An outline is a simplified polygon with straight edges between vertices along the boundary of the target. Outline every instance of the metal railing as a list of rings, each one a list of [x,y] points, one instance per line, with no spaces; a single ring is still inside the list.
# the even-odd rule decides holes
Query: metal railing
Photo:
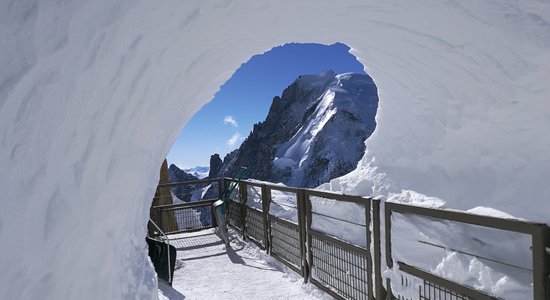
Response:
[[[228,206],[228,223],[243,234],[244,238],[255,243],[288,267],[303,276],[305,281],[309,281],[337,299],[375,299],[373,285],[375,281],[380,300],[384,296],[380,267],[374,268],[371,251],[367,250],[371,245],[371,232],[368,225],[371,221],[371,203],[379,207],[379,202],[368,198],[356,197],[319,191],[293,188],[277,185],[243,181],[240,185],[236,201],[231,201]],[[317,217],[342,222],[350,221],[319,212],[312,208],[319,199],[349,203],[362,207],[364,212],[360,224],[356,224],[368,243],[362,246],[343,240],[312,225]],[[380,257],[379,247],[374,247],[378,257]],[[378,225],[380,219],[378,215],[375,218]],[[379,273],[374,275],[374,269]],[[379,231],[376,236],[379,240]]]
[[[428,299],[432,300],[447,299],[497,299],[492,296],[468,286],[445,278],[403,261],[396,261],[403,278],[416,278],[414,284],[406,279],[402,280],[401,286],[415,291],[416,297],[403,296],[393,292],[391,280],[382,276],[382,268],[392,268],[394,264],[392,249],[398,245],[392,245],[392,214],[404,214],[476,225],[485,228],[496,228],[530,235],[532,239],[532,249],[533,299],[549,299],[548,273],[550,269],[547,249],[550,239],[548,226],[542,224],[474,215],[462,212],[425,208],[388,202],[384,204],[384,224],[381,224],[381,205],[380,200],[307,189],[301,189],[250,181],[240,181],[236,195],[226,204],[226,216],[228,224],[237,230],[245,239],[253,242],[290,268],[303,276],[305,282],[311,282],[337,299]],[[195,209],[209,206],[215,200],[207,200],[189,204],[156,207],[163,218],[171,218],[170,211],[181,209]],[[338,215],[332,211],[324,209],[322,203],[331,202],[335,205],[349,205],[354,217]],[[352,233],[334,232],[318,224],[330,224],[335,222],[345,223],[348,228],[354,228]],[[199,230],[215,226],[215,224],[195,224],[189,228],[181,228],[180,221],[176,221],[179,230],[166,233]],[[468,252],[434,244],[431,246],[461,253],[472,254]],[[218,181],[218,189],[226,186],[231,179],[224,178]],[[381,238],[382,230],[385,235],[385,244]],[[385,262],[381,257],[385,249]],[[169,226],[170,222],[162,224]]]
[[[385,202],[385,218],[386,264],[390,268],[394,265],[392,238],[392,214],[400,213],[409,216],[417,216],[435,221],[445,221],[478,226],[484,228],[497,229],[503,231],[525,234],[529,235],[532,243],[531,251],[532,255],[531,268],[524,268],[494,259],[479,256],[474,253],[467,252],[443,246],[435,245],[444,249],[496,263],[526,270],[532,272],[533,284],[533,299],[550,299],[550,283],[549,279],[550,267],[550,261],[547,249],[550,245],[550,229],[544,224],[517,220],[470,214],[464,212],[447,210],[434,209],[389,202]],[[467,285],[458,283],[436,275],[411,265],[398,261],[399,269],[407,273],[422,279],[428,283],[429,289],[438,287],[438,292],[444,291],[445,295],[470,299],[496,299],[496,298]],[[420,294],[424,300],[428,296]]]
[[[374,271],[372,255],[370,249],[372,245],[375,253],[380,251],[379,247],[371,242],[371,231],[369,225],[372,219],[371,210],[371,205],[379,205],[378,201],[372,199],[311,190],[304,190],[304,200],[308,249],[311,249],[308,259],[311,270],[310,281],[327,292],[338,298],[345,299],[380,299],[384,298],[380,269]],[[316,229],[314,225],[318,217],[320,223],[344,224],[349,228],[355,228],[353,235],[364,237],[364,245],[357,245],[357,240],[363,239],[355,237],[355,241],[346,241],[347,237],[343,236],[341,232],[324,232],[320,229]],[[329,201],[336,201],[342,205],[346,205],[361,213],[354,217],[334,216],[322,210],[320,205],[318,210],[314,206]],[[377,287],[376,291],[379,295],[375,296],[374,283]],[[377,223],[380,218],[376,218]]]
[[[223,179],[204,179],[200,180],[161,184],[158,185],[153,201],[165,198],[170,198],[169,201],[177,201],[175,202],[170,202],[175,204],[179,203],[187,203],[211,199],[218,199],[221,197],[223,189]]]
[[[155,206],[151,208],[155,213],[159,225],[164,229],[166,234],[174,234],[186,232],[191,232],[216,227],[215,218],[213,214],[212,204],[217,200],[214,199],[180,204]]]
[[[166,256],[167,274],[159,274],[159,278],[163,278],[166,277],[166,281],[171,285],[173,280],[174,264],[172,264],[172,260],[175,260],[175,256],[171,255],[171,252],[175,252],[175,248],[170,244],[170,239],[162,229],[151,219],[149,219],[149,224],[151,224],[154,228],[153,232],[156,233],[152,236],[149,236],[149,238],[162,242],[166,245],[165,251],[162,251],[162,254],[159,256],[163,256],[163,253],[166,253]],[[154,264],[157,263],[152,257]],[[156,264],[154,268],[159,269]]]
[[[159,225],[166,234],[173,234],[201,230],[215,227],[216,225],[212,205],[220,196],[223,188],[221,179],[208,179],[177,183],[163,184],[159,185],[152,203],[170,203],[168,204],[156,205],[151,208],[151,219]]]

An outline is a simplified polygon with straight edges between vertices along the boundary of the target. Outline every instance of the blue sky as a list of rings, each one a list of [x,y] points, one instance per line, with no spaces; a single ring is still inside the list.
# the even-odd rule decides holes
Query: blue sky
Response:
[[[282,94],[283,90],[295,80],[299,75],[308,74],[316,74],[330,69],[338,73],[354,72],[359,73],[364,73],[362,64],[358,62],[354,56],[349,53],[349,47],[343,44],[338,43],[330,46],[315,44],[288,44],[274,48],[266,53],[254,56],[240,67],[235,73],[221,88],[212,101],[207,104],[185,125],[167,157],[169,164],[175,164],[181,168],[188,168],[198,166],[208,166],[211,154],[218,153],[222,158],[229,152],[239,147],[242,142],[249,134],[254,124],[264,120],[274,97]]]

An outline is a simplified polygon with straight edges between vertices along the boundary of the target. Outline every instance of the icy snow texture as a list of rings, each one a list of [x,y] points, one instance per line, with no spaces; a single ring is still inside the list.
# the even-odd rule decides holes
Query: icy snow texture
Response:
[[[158,178],[158,169],[182,126],[207,102],[238,67],[252,56],[288,42],[347,43],[378,85],[380,100],[376,131],[367,144],[368,151],[354,175],[332,182],[332,188],[365,195],[397,193],[404,189],[443,199],[453,208],[491,207],[530,220],[549,221],[550,169],[550,106],[548,102],[550,95],[550,3],[546,1],[478,0],[450,1],[327,1],[91,1],[5,0],[0,3],[0,188],[3,200],[0,212],[0,299],[155,299],[157,283],[147,259],[144,239],[148,210]]]

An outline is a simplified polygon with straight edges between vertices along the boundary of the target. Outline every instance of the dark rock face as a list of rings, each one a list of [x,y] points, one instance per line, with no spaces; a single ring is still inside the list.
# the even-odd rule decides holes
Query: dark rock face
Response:
[[[222,161],[219,155],[220,154],[213,154],[210,159],[210,168],[208,178],[216,178],[220,172],[220,169],[222,165]]]
[[[290,186],[303,187],[313,187],[348,173],[354,169],[365,152],[365,141],[372,133],[376,125],[375,116],[378,104],[377,89],[369,75],[355,74],[336,75],[332,70],[318,75],[303,75],[283,91],[282,96],[274,98],[266,120],[255,125],[252,131],[239,148],[226,156],[218,172],[218,176],[233,177],[241,166],[248,167],[248,178],[276,182],[282,182]]]
[[[198,180],[198,178],[180,169],[172,163],[168,169],[168,176],[170,183],[174,183],[191,181]],[[192,194],[197,187],[188,185],[189,186],[178,186],[172,187],[172,193],[177,196],[181,200],[187,202],[191,201]]]
[[[172,163],[168,169],[168,176],[170,183],[183,182],[197,180],[199,179],[193,175],[186,172],[180,169],[176,166]]]
[[[274,98],[267,117],[265,121],[255,124],[251,133],[241,145],[240,148],[230,153],[224,158],[223,167],[220,171],[223,175],[231,177],[235,174],[240,167],[244,166],[248,168],[248,177],[261,180],[270,180],[272,175],[271,166],[271,162],[274,158],[275,145],[290,139],[297,130],[309,103],[313,98],[318,97],[325,86],[317,87],[313,87],[301,85],[299,79],[285,89],[281,97],[277,96]],[[328,83],[324,81],[324,86]],[[328,82],[331,78],[326,79]]]

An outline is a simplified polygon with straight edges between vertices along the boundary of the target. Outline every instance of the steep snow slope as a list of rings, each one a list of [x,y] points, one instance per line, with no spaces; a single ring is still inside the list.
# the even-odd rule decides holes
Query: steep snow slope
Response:
[[[549,84],[550,72],[550,3],[546,1],[478,0],[366,1],[243,1],[99,1],[7,0],[0,2],[0,184],[2,207],[0,211],[0,299],[156,299],[156,283],[143,241],[148,211],[158,178],[158,168],[183,125],[247,59],[274,46],[290,42],[347,43],[377,83],[380,99],[376,131],[367,144],[368,151],[355,175],[332,183],[332,188],[367,195],[393,193],[409,190],[444,199],[450,207],[490,206],[519,217],[549,222],[550,135],[546,132],[550,125]]]
[[[274,174],[286,174],[272,177],[276,179],[282,179],[285,184],[292,186],[314,187],[333,178],[346,173],[355,168],[358,161],[364,154],[365,148],[363,143],[370,135],[376,126],[374,121],[378,101],[375,85],[368,76],[360,74],[322,74],[334,79],[323,87],[323,94],[308,106],[302,121],[298,130],[290,140],[276,146],[275,157],[273,161]],[[298,82],[303,85],[321,85],[322,81],[312,76],[305,78],[301,77]]]

